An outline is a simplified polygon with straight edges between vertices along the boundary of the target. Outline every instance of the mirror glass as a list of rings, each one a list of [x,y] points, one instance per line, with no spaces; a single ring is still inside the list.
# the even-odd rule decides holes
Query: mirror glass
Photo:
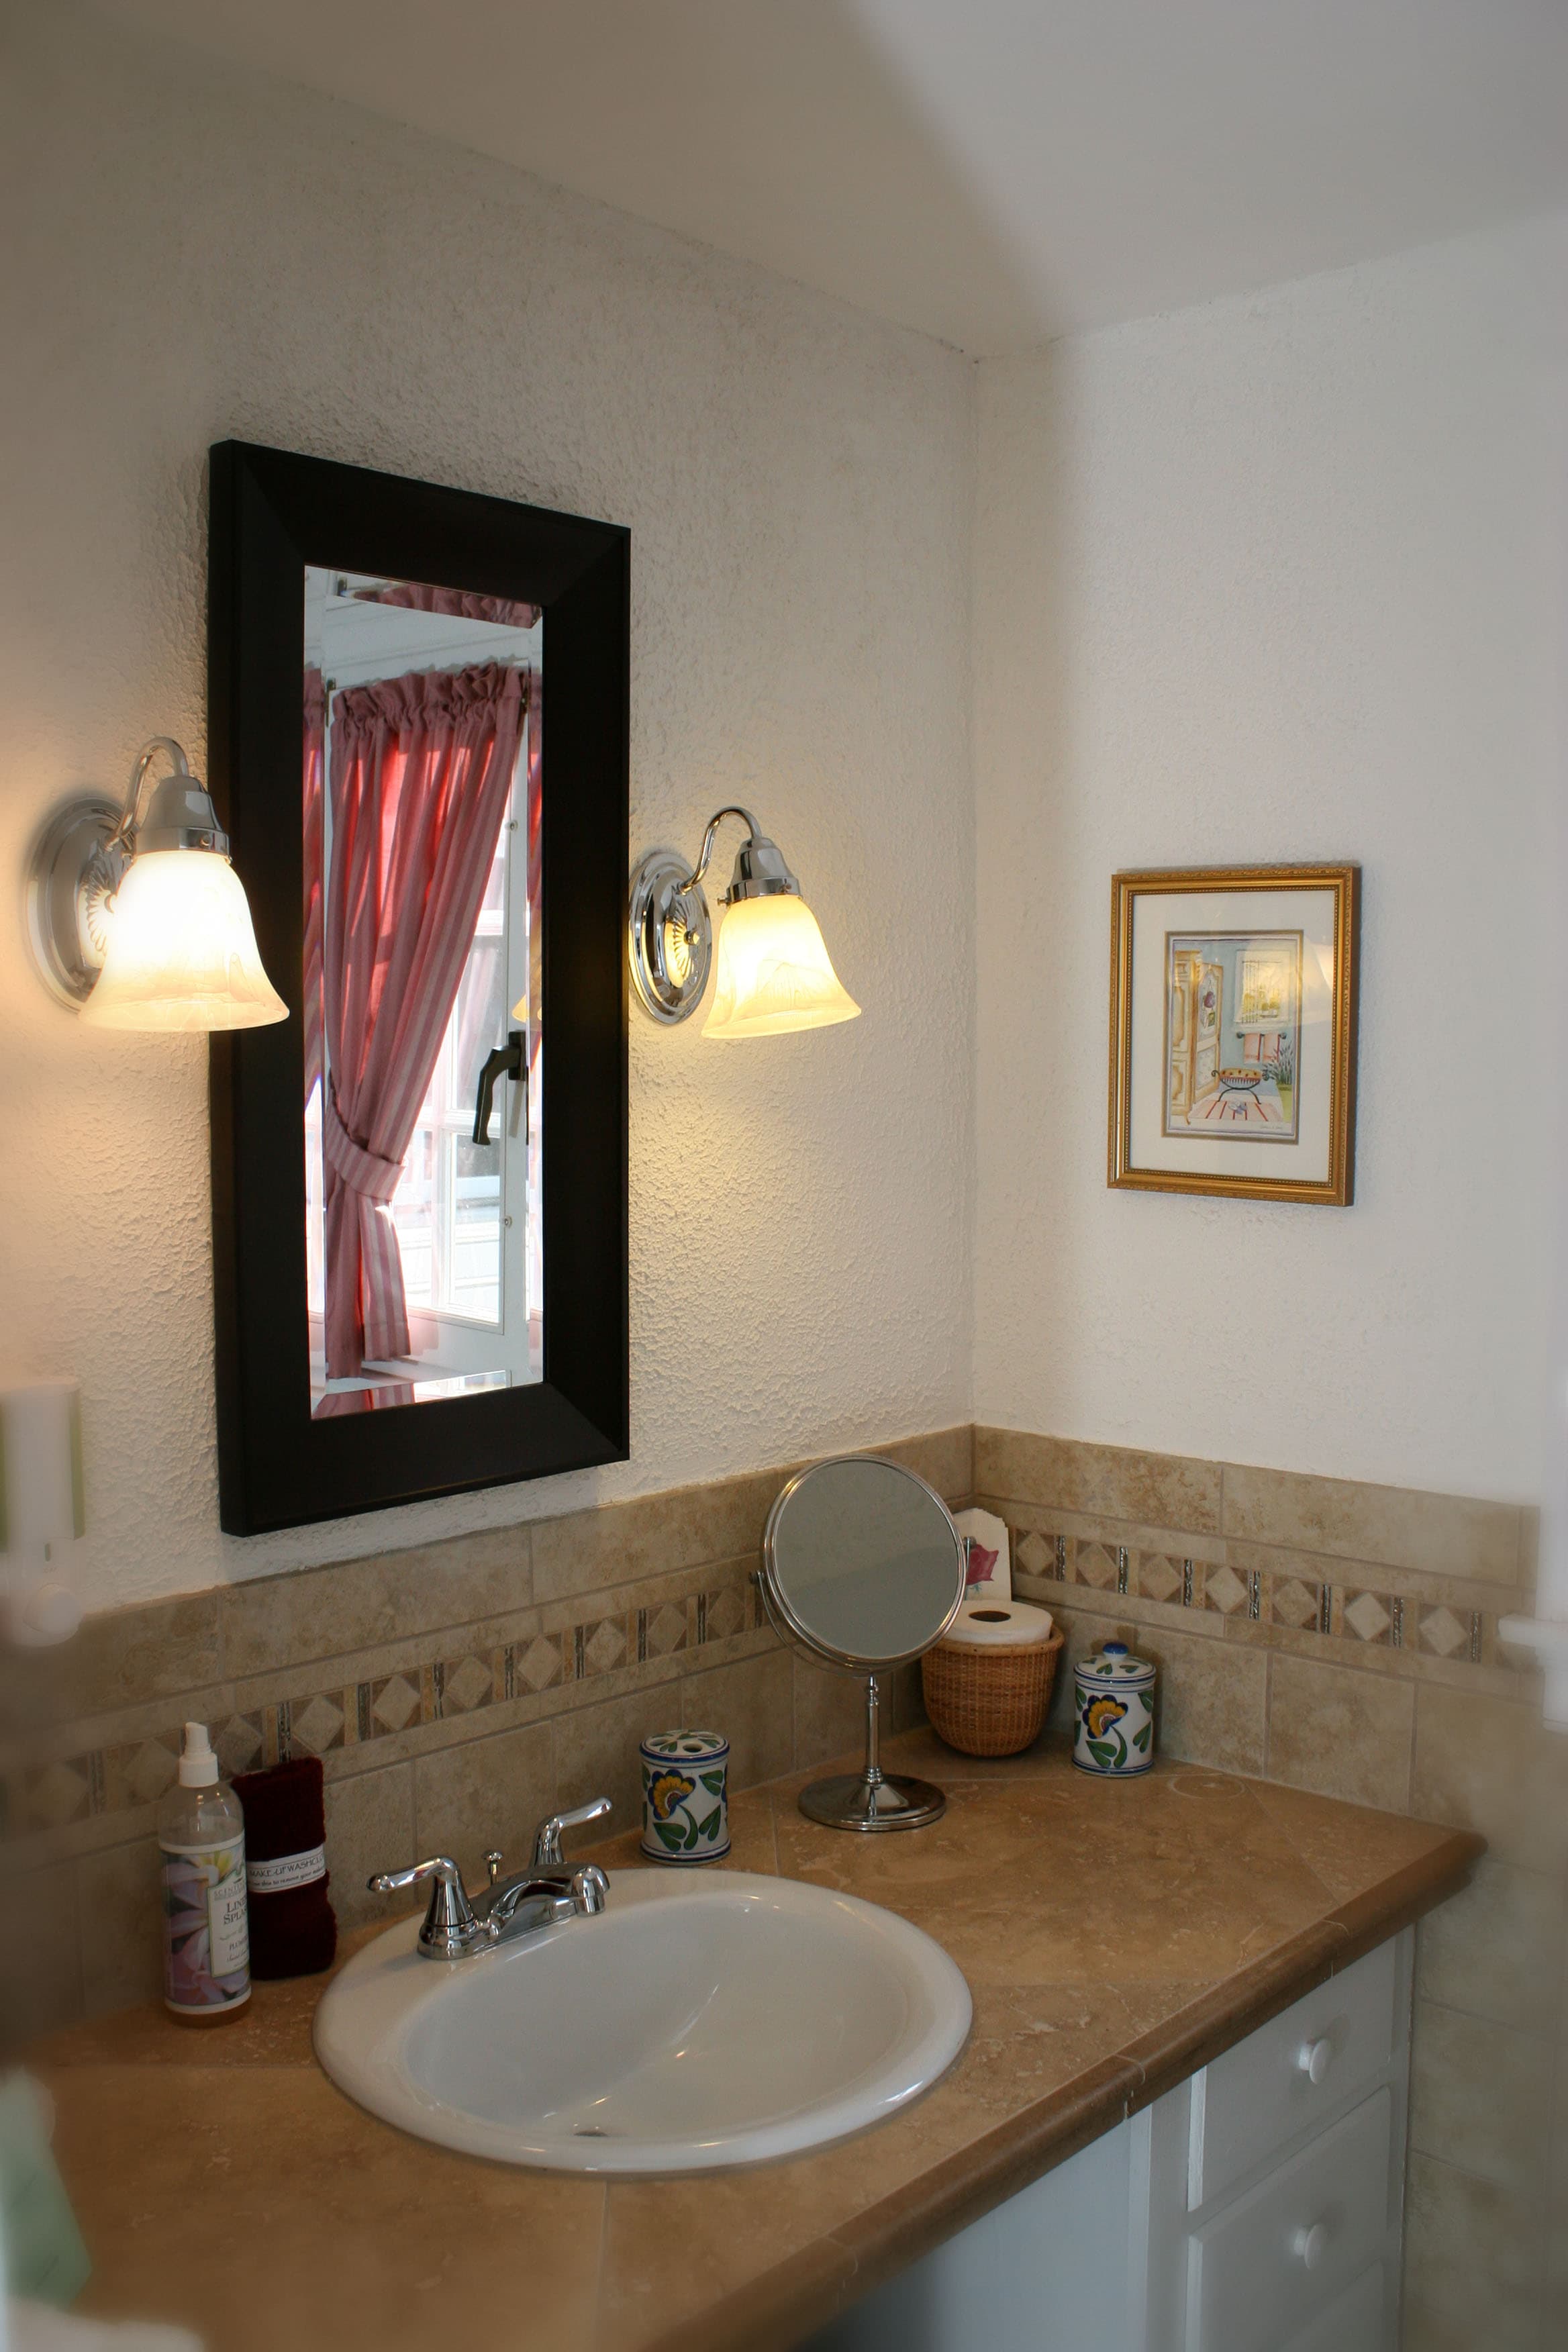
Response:
[[[309,1349],[312,1415],[321,1418],[539,1381],[543,1365],[540,990],[542,621],[537,606],[446,587],[307,565],[303,581],[304,1096]]]
[[[770,1597],[793,1633],[815,1651],[840,1664],[881,1668],[918,1656],[938,1640],[958,1611],[965,1587],[965,1564],[961,1540],[943,1502],[918,1475],[895,1464],[867,1458],[838,1458],[815,1465],[790,1481],[773,1506],[764,1539],[764,1565]]]

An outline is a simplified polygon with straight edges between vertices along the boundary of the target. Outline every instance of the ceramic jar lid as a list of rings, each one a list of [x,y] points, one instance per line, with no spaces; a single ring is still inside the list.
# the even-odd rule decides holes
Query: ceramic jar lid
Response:
[[[1025,1602],[1008,1600],[978,1598],[964,1603],[943,1637],[944,1643],[968,1648],[1037,1646],[1049,1643],[1055,1631],[1049,1612]]]
[[[729,1757],[730,1744],[723,1736],[712,1731],[682,1728],[648,1736],[640,1744],[640,1754],[653,1762],[689,1763],[718,1760]]]
[[[1100,1651],[1085,1657],[1075,1669],[1075,1679],[1081,1686],[1134,1688],[1152,1684],[1157,1670],[1152,1663],[1131,1654],[1126,1643],[1116,1639],[1105,1642]]]

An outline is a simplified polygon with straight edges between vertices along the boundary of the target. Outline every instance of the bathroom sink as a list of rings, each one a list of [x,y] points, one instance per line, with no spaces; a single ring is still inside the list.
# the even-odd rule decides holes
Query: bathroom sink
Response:
[[[315,2050],[329,2077],[369,2111],[426,2140],[493,2159],[583,2173],[660,2173],[739,2166],[823,2145],[889,2116],[941,2076],[962,2048],[972,2015],[969,1990],[958,1968],[928,1937],[888,1911],[853,1897],[791,1881],[736,1872],[702,1878],[660,1869],[615,1872],[602,1915],[568,1920],[457,1962],[432,1960],[416,1951],[416,1920],[402,1922],[354,1956],[330,1987],[316,2013]]]

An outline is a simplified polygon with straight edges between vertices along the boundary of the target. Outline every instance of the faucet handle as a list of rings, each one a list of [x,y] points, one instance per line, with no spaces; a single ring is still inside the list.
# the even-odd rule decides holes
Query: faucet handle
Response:
[[[448,1855],[438,1855],[417,1863],[404,1871],[373,1875],[367,1883],[369,1891],[384,1895],[401,1892],[429,1882],[431,1886],[430,1903],[418,1938],[421,1948],[443,1958],[457,1958],[475,1936],[477,1925],[458,1866]]]
[[[534,1839],[531,1865],[535,1869],[563,1866],[561,1838],[563,1830],[582,1825],[608,1814],[612,1810],[612,1801],[607,1797],[600,1797],[583,1805],[552,1815],[539,1825]]]

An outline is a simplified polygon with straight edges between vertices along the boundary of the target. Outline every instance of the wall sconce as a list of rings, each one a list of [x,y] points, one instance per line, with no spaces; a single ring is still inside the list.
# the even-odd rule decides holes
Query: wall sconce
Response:
[[[146,743],[133,765],[123,810],[99,795],[78,798],[57,810],[35,843],[28,877],[27,927],[33,958],[53,995],[94,1025],[141,1031],[209,1031],[257,1027],[288,1016],[261,963],[244,888],[227,859],[228,844],[210,798],[175,740],[159,736]],[[160,753],[172,764],[142,809],[142,788]]]
[[[748,826],[723,902],[714,999],[701,1034],[725,1039],[776,1034],[855,1019],[861,1010],[838,982],[818,927],[783,855],[747,809],[733,805],[721,809],[709,823],[695,869],[672,849],[653,849],[639,861],[631,877],[628,945],[632,977],[638,999],[650,1016],[665,1025],[683,1021],[696,1010],[706,987],[712,954],[711,924],[703,884],[719,824],[727,815],[738,815]]]

